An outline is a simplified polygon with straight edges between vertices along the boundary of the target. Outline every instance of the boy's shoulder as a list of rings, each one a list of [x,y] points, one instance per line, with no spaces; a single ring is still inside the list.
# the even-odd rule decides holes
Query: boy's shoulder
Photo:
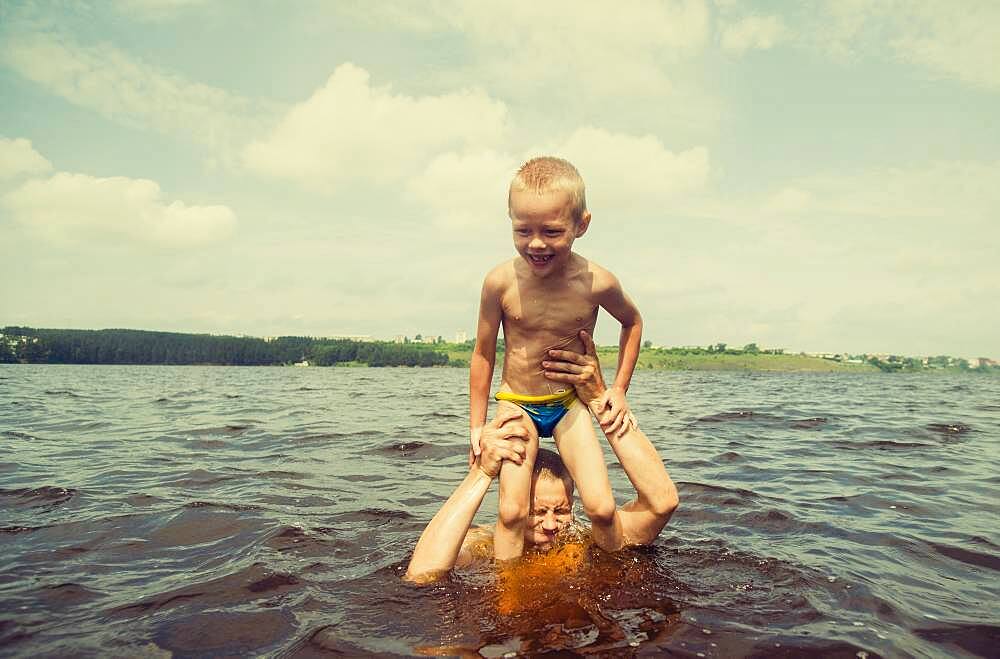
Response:
[[[592,289],[597,293],[609,290],[620,286],[618,279],[610,270],[589,259],[578,254],[573,253],[579,260],[580,268],[588,274],[592,279]]]
[[[484,278],[484,283],[485,287],[496,290],[504,288],[517,277],[514,268],[514,260],[512,259],[503,262],[497,265],[487,272]]]

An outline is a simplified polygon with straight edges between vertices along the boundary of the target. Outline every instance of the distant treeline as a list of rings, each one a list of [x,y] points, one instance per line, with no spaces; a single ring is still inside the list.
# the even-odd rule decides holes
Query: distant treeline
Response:
[[[326,366],[341,363],[354,363],[372,366],[439,366],[448,364],[448,356],[434,350],[431,345],[320,339],[308,337],[278,337],[271,339],[119,329],[91,330],[41,329],[8,326],[0,330],[0,363],[105,364],[165,364],[182,365],[203,364],[226,365],[280,365],[307,361],[312,365]]]

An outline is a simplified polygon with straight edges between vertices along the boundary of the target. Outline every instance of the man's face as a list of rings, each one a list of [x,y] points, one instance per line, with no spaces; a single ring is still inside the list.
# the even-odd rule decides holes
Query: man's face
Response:
[[[551,546],[558,532],[566,528],[572,521],[572,494],[561,479],[544,476],[535,478],[532,489],[532,508],[529,514],[525,535],[526,544],[531,544],[544,548]]]
[[[512,190],[510,194],[510,212],[515,247],[535,275],[545,277],[564,268],[569,259],[574,240],[585,233],[590,216],[586,214],[578,223],[572,219],[569,193],[559,190],[542,193]]]

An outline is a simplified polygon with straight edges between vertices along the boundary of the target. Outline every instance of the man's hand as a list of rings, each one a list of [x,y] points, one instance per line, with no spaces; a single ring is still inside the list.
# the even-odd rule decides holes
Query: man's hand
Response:
[[[550,361],[543,361],[544,374],[547,379],[571,384],[575,387],[578,397],[586,403],[605,432],[623,435],[630,427],[637,428],[638,426],[624,398],[624,391],[607,389],[604,382],[594,342],[587,331],[580,331],[579,336],[585,348],[586,354],[563,350],[549,350]]]
[[[548,379],[573,385],[579,398],[588,405],[600,399],[606,390],[595,346],[591,337],[586,331],[580,331],[579,336],[585,348],[585,354],[564,350],[549,350],[549,360],[543,361],[544,375]]]
[[[522,464],[525,453],[525,442],[530,434],[524,424],[524,414],[520,410],[504,409],[498,413],[496,417],[482,428],[480,439],[481,452],[476,460],[477,467],[491,479],[495,479],[499,473],[502,461],[506,459],[517,464]]]

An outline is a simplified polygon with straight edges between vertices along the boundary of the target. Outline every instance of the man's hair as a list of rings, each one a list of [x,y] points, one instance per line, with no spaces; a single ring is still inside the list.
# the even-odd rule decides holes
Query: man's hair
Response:
[[[568,493],[572,496],[575,484],[560,456],[555,452],[551,450],[543,448],[539,448],[534,464],[533,471],[533,476],[540,478],[543,477],[554,479],[562,480],[566,487]]]
[[[550,192],[559,190],[567,192],[570,198],[571,214],[574,222],[579,222],[586,210],[586,199],[584,182],[578,170],[569,162],[563,159],[548,156],[534,158],[523,164],[514,177],[510,185],[510,191],[532,191],[538,193]],[[510,192],[507,205],[510,206]]]

